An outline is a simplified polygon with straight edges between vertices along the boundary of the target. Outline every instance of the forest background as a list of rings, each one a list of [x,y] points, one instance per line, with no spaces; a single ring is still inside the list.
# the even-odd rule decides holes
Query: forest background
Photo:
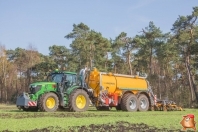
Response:
[[[28,46],[27,50],[19,47],[13,50],[11,49],[7,50],[4,45],[0,45],[0,103],[15,103],[17,95],[24,91],[28,91],[29,84],[36,81],[42,81],[47,73],[57,68],[61,70],[73,71],[78,73],[81,68],[86,65],[90,68],[97,67],[100,71],[109,72],[132,75],[139,73],[140,75],[145,73],[147,74],[147,78],[154,92],[159,99],[167,99],[175,101],[179,105],[183,107],[198,107],[198,25],[198,7],[192,7],[192,14],[185,16],[179,16],[173,24],[170,32],[164,33],[160,29],[160,27],[155,26],[154,22],[149,22],[147,27],[140,29],[140,35],[128,36],[126,32],[122,32],[113,39],[106,39],[101,33],[96,31],[83,23],[73,24],[73,30],[68,33],[64,37],[71,40],[70,48],[64,47],[66,46],[53,45],[49,47],[49,55],[45,55],[37,51],[33,44]]]

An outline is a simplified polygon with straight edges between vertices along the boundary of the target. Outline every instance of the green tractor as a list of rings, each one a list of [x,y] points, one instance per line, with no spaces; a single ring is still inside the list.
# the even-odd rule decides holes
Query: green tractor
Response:
[[[68,111],[79,112],[85,111],[88,109],[90,102],[89,97],[89,93],[87,88],[84,88],[79,85],[77,74],[73,72],[60,71],[56,70],[56,71],[50,73],[47,77],[46,81],[41,82],[37,82],[30,84],[28,93],[24,92],[20,95],[17,98],[16,104],[19,109],[23,109],[25,111],[40,111],[53,112],[57,111],[58,108],[66,108],[70,110]]]

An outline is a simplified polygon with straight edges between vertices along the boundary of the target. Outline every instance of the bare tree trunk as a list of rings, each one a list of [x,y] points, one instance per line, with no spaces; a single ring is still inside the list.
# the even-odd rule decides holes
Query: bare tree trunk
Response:
[[[106,54],[107,58],[106,56],[105,66],[105,69],[107,69],[108,56],[108,51]]]
[[[5,95],[5,102],[7,102],[7,95],[6,82],[6,69],[7,71],[6,67],[7,69],[6,63],[4,59],[4,54],[3,57],[3,61],[2,65],[3,79],[2,77],[3,83],[3,87]]]
[[[131,60],[130,53],[130,51],[128,51],[128,55],[127,59],[128,57],[127,62],[128,62],[130,75],[132,75],[132,68],[130,60]]]
[[[150,72],[150,76],[152,73],[152,53],[153,55],[152,51],[153,53],[152,49],[152,45],[151,44],[150,53],[150,67],[149,65]]]
[[[92,61],[93,63],[92,55],[93,57],[92,50],[92,45],[90,43],[90,58],[89,56],[90,62],[90,68],[94,67],[93,66]]]
[[[3,84],[1,82],[1,102],[3,102]]]
[[[196,84],[195,86],[195,81],[192,73],[189,65],[190,63],[190,50],[186,53],[188,53],[187,64],[186,62],[187,73],[189,74],[189,78],[192,84],[191,83],[191,88],[189,89],[192,89],[193,94],[194,92],[195,98],[195,99],[191,101],[196,101],[197,104],[198,102],[198,94],[197,89],[198,91]],[[189,44],[190,46],[193,40],[193,28],[191,24],[190,36],[191,38]],[[197,18],[192,22],[194,23],[197,19]]]
[[[185,65],[187,72],[187,76],[189,84],[190,91],[191,95],[191,101],[194,101],[195,99],[193,91],[192,83],[190,75],[190,71],[188,65],[189,59],[190,58],[186,57]]]
[[[90,68],[94,67],[93,66],[92,61],[92,57],[90,55]]]
[[[117,68],[115,63],[114,66],[114,73],[117,73]]]
[[[197,86],[195,85],[195,80],[194,77],[192,76],[192,74],[191,75],[192,84],[193,84],[194,92],[195,93],[195,97],[196,97],[196,103],[198,103],[198,90],[197,90],[198,89]],[[191,73],[191,72],[190,72]]]
[[[161,98],[161,93],[160,80],[160,76],[158,76],[158,90],[159,88],[160,100]]]
[[[191,96],[191,102],[198,101],[198,98],[195,92],[196,92],[196,86],[193,80],[192,74],[190,69],[189,62],[189,56],[186,57],[185,65],[187,72],[187,74],[189,85]]]

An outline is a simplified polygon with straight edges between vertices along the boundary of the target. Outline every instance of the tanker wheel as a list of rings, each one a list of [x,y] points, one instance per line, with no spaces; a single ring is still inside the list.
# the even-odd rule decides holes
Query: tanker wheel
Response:
[[[89,106],[89,98],[87,93],[86,92],[86,91],[79,89],[78,89],[73,92],[72,93],[70,96],[69,101],[69,110],[75,112],[82,112],[87,110]]]
[[[148,111],[149,107],[149,101],[146,95],[142,94],[138,97],[139,105],[138,110],[141,111]]]
[[[138,107],[138,99],[137,98],[134,94],[128,93],[127,94],[126,93],[122,99],[121,104],[121,109],[124,111],[134,112],[137,111]]]
[[[47,93],[43,95],[40,97],[40,98],[38,106],[41,112],[42,111],[51,112],[55,112],[58,108],[59,101],[57,95],[54,93]]]
[[[122,110],[121,107],[121,105],[119,104],[115,107],[117,111]]]

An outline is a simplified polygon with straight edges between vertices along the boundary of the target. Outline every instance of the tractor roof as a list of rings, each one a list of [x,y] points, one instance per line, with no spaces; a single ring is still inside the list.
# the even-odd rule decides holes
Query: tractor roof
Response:
[[[78,73],[67,71],[54,71],[50,73],[52,74],[56,74],[63,73],[68,74],[72,74],[76,75]]]

